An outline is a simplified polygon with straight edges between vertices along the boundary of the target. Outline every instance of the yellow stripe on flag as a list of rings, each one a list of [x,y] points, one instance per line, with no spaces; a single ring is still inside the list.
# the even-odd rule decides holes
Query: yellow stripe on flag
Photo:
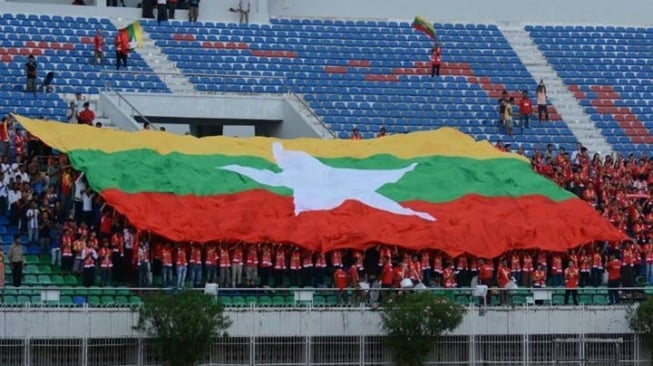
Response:
[[[256,156],[273,162],[271,143],[279,139],[261,137],[237,138],[220,136],[200,138],[189,136],[181,136],[166,132],[146,130],[135,132],[129,132],[97,128],[85,125],[36,120],[20,116],[14,116],[24,128],[50,146],[63,152],[78,150],[97,150],[108,153],[139,149],[150,149],[162,154],[177,152],[185,154],[203,155]],[[442,128],[434,131],[394,135],[376,139],[362,140],[325,140],[310,138],[303,138],[284,140],[283,144],[285,149],[303,151],[315,157],[328,158],[364,158],[375,155],[388,154],[403,159],[431,156],[463,157],[477,159],[511,158],[529,162],[526,158],[516,154],[502,153],[486,141],[477,142],[471,137],[452,128]]]

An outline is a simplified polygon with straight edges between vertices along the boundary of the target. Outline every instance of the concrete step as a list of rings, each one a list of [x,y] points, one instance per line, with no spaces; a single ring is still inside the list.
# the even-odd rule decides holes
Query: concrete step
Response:
[[[169,59],[156,44],[156,41],[151,38],[149,33],[143,31],[143,47],[137,51],[144,60],[160,77],[163,81],[173,93],[190,93],[194,92],[193,86],[188,78],[177,68],[175,63],[171,62]],[[132,19],[113,19],[114,24],[118,23],[122,24]]]

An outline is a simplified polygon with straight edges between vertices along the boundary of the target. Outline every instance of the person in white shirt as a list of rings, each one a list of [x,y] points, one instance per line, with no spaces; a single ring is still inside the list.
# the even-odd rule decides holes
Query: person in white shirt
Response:
[[[13,176],[17,181],[20,177],[20,181],[29,183],[30,179],[29,174],[25,171],[25,167],[22,165],[18,166],[20,167],[14,168],[13,172]]]
[[[8,191],[7,198],[7,209],[10,209],[12,204],[16,203],[20,199],[21,199],[22,195],[20,191],[15,183],[13,183],[8,186],[10,187]]]
[[[3,156],[2,161],[0,164],[0,171],[5,174],[6,177],[10,177],[13,170],[14,166],[18,167],[17,166],[14,162],[14,164],[10,163],[7,156]]]
[[[82,172],[79,176],[74,183],[74,197],[73,195],[74,203],[74,213],[75,221],[80,222],[82,215],[82,194],[86,189],[86,184],[84,178],[84,173]]]
[[[75,100],[72,101],[72,103],[74,103],[76,113],[83,110],[83,106],[86,101],[86,98],[81,95],[83,94],[79,93],[76,93],[75,96]]]
[[[93,220],[93,201],[94,193],[90,189],[86,189],[86,190],[82,192],[81,198],[82,202],[82,220],[89,226],[93,225],[92,218]]]
[[[240,15],[240,21],[239,19],[240,24],[248,24],[249,20],[249,12],[250,14],[251,5],[250,0],[239,0],[238,6],[237,10]]]
[[[88,246],[82,250],[82,254],[83,262],[82,261],[83,269],[83,282],[84,286],[89,287],[93,286],[95,278],[95,272],[96,262],[98,258],[97,251],[93,248]]]
[[[124,255],[121,266],[126,269],[131,267],[132,262],[133,258],[135,238],[131,230],[127,228],[124,228],[123,231]],[[126,280],[127,276],[126,270],[122,272],[119,276],[120,280],[122,281]]]
[[[27,226],[28,240],[28,244],[33,245],[38,243],[39,235],[39,217],[40,213],[35,202],[32,202],[29,209],[26,212]]]
[[[10,173],[6,173],[2,175],[2,183],[9,187],[14,180]]]

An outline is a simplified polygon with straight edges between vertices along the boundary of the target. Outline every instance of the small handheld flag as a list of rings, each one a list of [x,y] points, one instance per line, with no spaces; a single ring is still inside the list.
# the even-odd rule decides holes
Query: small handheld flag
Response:
[[[435,30],[430,22],[426,21],[427,20],[420,16],[416,16],[412,24],[412,27],[418,31],[419,31],[425,34],[431,38],[435,40],[436,39],[436,35]]]
[[[141,48],[143,41],[143,35],[141,26],[139,21],[136,21],[124,28],[119,30],[121,36],[129,40],[129,46],[130,50],[137,48]]]

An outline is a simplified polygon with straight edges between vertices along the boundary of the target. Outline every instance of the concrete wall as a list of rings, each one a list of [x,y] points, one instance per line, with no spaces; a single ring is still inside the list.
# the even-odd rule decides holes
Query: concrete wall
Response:
[[[458,335],[565,334],[591,333],[618,334],[631,333],[627,326],[625,308],[604,308],[590,310],[583,310],[570,308],[550,309],[519,308],[515,310],[505,309],[491,309],[484,313],[473,311],[467,313],[463,323],[453,334]],[[321,309],[304,310],[266,309],[245,309],[227,312],[234,324],[228,331],[232,337],[333,336],[349,335],[354,336],[374,336],[382,334],[379,312],[360,309],[335,310]],[[137,322],[137,314],[128,309],[117,310],[99,309],[43,309],[35,308],[28,311],[17,309],[3,309],[0,313],[0,338],[22,338],[28,336],[35,338],[67,338],[90,337],[127,338],[137,336],[132,328]]]
[[[125,0],[126,7],[106,7],[106,0],[86,0],[87,6],[72,6],[72,0],[0,0],[0,12],[48,14],[53,15],[85,16],[89,17],[96,16],[133,19],[141,17],[142,10],[135,7],[142,0]],[[217,20],[227,22],[238,22],[238,15],[227,10],[237,5],[237,0],[202,0],[200,7],[199,20]],[[269,20],[267,0],[251,0],[252,8],[250,12],[250,22],[263,23]],[[187,10],[179,10],[176,14],[176,19],[187,19]]]
[[[189,125],[205,125],[211,120],[216,126],[220,124],[229,125],[256,125],[258,134],[284,138],[311,137],[320,137],[322,132],[316,127],[309,125],[283,95],[187,95],[122,93],[132,106],[156,124],[157,117],[173,119],[187,120]],[[112,93],[102,93],[100,99],[104,110],[110,118],[120,122],[115,122],[121,129],[134,130],[129,122],[124,121],[124,117],[134,115],[131,107]],[[118,111],[116,106],[120,107],[123,111]]]
[[[576,24],[580,23],[631,24],[652,24],[653,0],[624,0],[620,1],[608,0],[492,0],[452,0],[448,1],[418,0],[352,0],[269,0],[269,11],[271,16],[357,18],[408,20],[419,14],[432,21],[449,22],[480,23],[512,22],[525,23],[565,23]]]
[[[282,96],[246,96],[236,95],[218,96],[154,94],[122,93],[122,95],[142,113],[147,116],[160,117],[194,118],[213,119],[274,120],[283,120],[284,114],[283,106],[284,102]]]
[[[252,0],[252,10],[250,16],[251,22],[267,22],[270,16],[354,18],[409,20],[416,15],[421,15],[432,21],[449,22],[482,23],[511,22],[526,23],[606,24],[652,25],[653,1],[647,0],[546,0],[451,0],[447,1],[415,0]],[[31,12],[47,14],[88,16],[108,16],[134,18],[140,17],[140,9],[132,8],[106,8],[106,0],[97,0],[97,5],[83,7],[66,5],[72,3],[72,0],[0,0],[0,11],[13,12]],[[203,0],[200,9],[200,20],[237,21],[237,15],[228,11],[229,7],[236,6],[237,0]],[[135,6],[141,0],[124,0],[128,6]],[[177,19],[185,19],[187,15],[185,11],[180,11]]]

